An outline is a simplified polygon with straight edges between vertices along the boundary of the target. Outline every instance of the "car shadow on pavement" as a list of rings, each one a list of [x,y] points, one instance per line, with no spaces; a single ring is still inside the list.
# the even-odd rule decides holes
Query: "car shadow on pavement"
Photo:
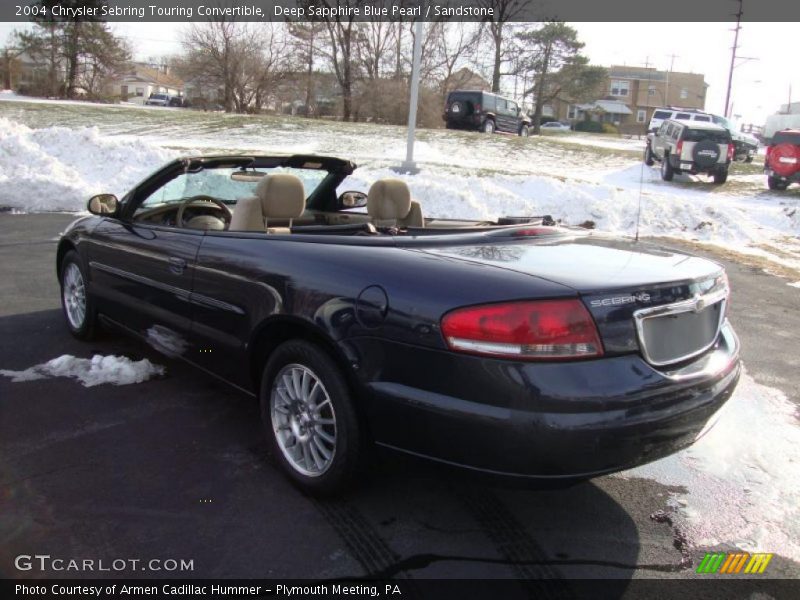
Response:
[[[654,507],[625,499],[632,483],[609,477],[560,490],[486,480],[402,456],[379,454],[369,474],[353,491],[338,498],[321,500],[306,497],[290,485],[269,458],[254,400],[187,366],[159,355],[141,343],[107,333],[94,343],[81,343],[68,335],[59,309],[0,318],[0,336],[13,342],[0,349],[0,369],[21,370],[67,353],[81,356],[120,354],[135,359],[145,357],[167,368],[166,376],[134,385],[85,387],[75,380],[53,377],[18,384],[0,375],[0,484],[6,492],[0,498],[0,570],[7,577],[69,577],[110,576],[106,573],[17,571],[12,558],[44,551],[65,558],[191,559],[194,569],[181,573],[133,569],[110,573],[114,576],[149,577],[330,578],[361,577],[517,579],[529,594],[564,585],[542,577],[617,578],[620,595],[638,567],[665,574],[683,570],[680,553],[672,546],[669,526],[647,518]],[[657,541],[642,558],[642,534]]]

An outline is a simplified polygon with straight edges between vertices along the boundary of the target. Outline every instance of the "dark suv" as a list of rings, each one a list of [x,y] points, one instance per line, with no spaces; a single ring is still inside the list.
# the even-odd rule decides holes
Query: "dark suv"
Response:
[[[785,190],[790,183],[800,182],[800,130],[792,129],[785,129],[775,133],[766,151],[765,168],[769,190]]]
[[[457,90],[448,94],[443,116],[447,129],[459,129],[476,130],[491,134],[496,131],[517,134],[524,137],[528,136],[531,123],[530,117],[523,113],[516,102],[490,92]]]

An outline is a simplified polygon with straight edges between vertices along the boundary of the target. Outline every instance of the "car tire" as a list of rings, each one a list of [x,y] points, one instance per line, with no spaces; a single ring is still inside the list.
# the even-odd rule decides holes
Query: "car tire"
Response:
[[[653,166],[655,161],[653,154],[650,148],[649,144],[646,144],[644,155],[644,163],[648,166]]]
[[[661,174],[662,180],[667,181],[672,181],[674,176],[674,170],[672,166],[669,161],[669,154],[665,153],[661,163]]]
[[[318,346],[302,340],[293,340],[284,343],[273,352],[266,364],[262,376],[259,396],[262,422],[273,455],[291,482],[304,492],[314,495],[330,495],[341,491],[351,483],[362,466],[365,443],[363,433],[349,387],[340,369],[327,353]]]
[[[493,134],[496,128],[494,120],[490,119],[486,119],[482,126],[482,132],[488,134]]]
[[[518,135],[521,137],[525,137],[525,138],[529,137],[529,126],[523,124],[520,128]]]
[[[787,189],[788,186],[788,182],[784,181],[772,176],[768,176],[767,181],[769,190],[773,190],[782,191]]]
[[[70,250],[65,255],[61,263],[59,275],[62,308],[68,329],[73,336],[81,340],[90,340],[94,338],[97,328],[97,316],[93,300],[88,291],[86,271],[78,254],[75,250]]]
[[[727,181],[728,175],[728,170],[727,169],[715,172],[713,175],[713,179],[714,183],[718,185],[723,184]]]

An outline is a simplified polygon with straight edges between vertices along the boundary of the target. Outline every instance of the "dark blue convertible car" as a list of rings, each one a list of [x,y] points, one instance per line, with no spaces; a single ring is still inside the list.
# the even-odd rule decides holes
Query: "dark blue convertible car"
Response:
[[[257,397],[272,451],[290,478],[307,492],[330,493],[352,482],[373,444],[475,470],[518,477],[572,480],[613,472],[662,457],[694,442],[731,394],[739,377],[738,341],[726,317],[729,289],[723,268],[711,261],[583,230],[555,226],[548,217],[505,217],[492,222],[429,219],[402,179],[378,180],[364,194],[347,182],[355,167],[350,161],[318,156],[222,156],[189,158],[167,164],[120,199],[104,193],[89,200],[90,216],[76,220],[65,232],[58,245],[57,266],[67,327],[79,338],[88,339],[100,323],[129,332]]]

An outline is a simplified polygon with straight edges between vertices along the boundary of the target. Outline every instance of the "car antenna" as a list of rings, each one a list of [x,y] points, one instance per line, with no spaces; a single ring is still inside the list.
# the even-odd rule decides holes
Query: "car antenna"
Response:
[[[639,233],[643,191],[643,183],[645,163],[643,159],[640,164],[640,179],[635,231],[635,242],[639,242]],[[650,69],[649,56],[647,56],[644,65],[648,75],[647,78],[648,87],[647,94],[647,105],[649,108],[649,94],[652,72]],[[646,134],[646,138],[645,142],[647,143],[647,131]]]

